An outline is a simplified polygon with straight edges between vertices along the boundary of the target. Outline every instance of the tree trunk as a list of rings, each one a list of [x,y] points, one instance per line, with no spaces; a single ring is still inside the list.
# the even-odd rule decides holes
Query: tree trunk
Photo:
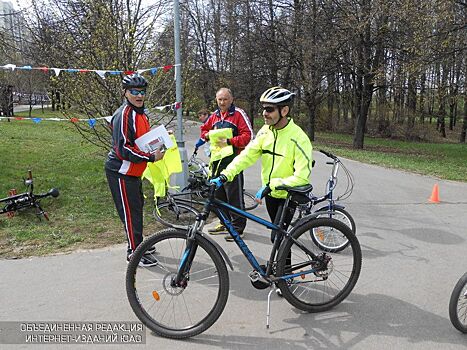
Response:
[[[467,123],[467,82],[464,82],[464,99],[463,124],[460,136],[460,143],[466,143]]]
[[[315,99],[311,94],[307,93],[305,95],[305,104],[307,107],[308,114],[308,118],[307,133],[311,141],[315,141],[315,120],[316,118],[317,104]]]
[[[425,113],[425,106],[426,84],[426,72],[424,71],[421,76],[420,81],[420,97],[419,102],[420,100],[419,109],[420,117],[420,121],[423,125],[424,121]]]
[[[416,105],[416,77],[414,73],[410,73],[408,79],[407,104],[407,111],[408,109],[407,118],[407,122],[406,137],[407,139],[411,137],[412,131],[415,125]]]

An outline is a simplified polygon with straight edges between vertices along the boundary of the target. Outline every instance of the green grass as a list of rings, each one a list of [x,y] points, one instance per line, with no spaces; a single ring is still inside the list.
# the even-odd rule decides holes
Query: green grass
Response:
[[[34,175],[35,193],[44,192],[55,186],[60,190],[59,198],[47,198],[42,201],[43,208],[49,212],[50,221],[39,220],[33,210],[24,210],[12,218],[8,218],[4,215],[0,216],[0,257],[21,257],[67,251],[79,248],[92,248],[125,242],[124,231],[114,207],[105,177],[103,167],[107,151],[85,142],[70,122],[41,121],[38,125],[29,120],[14,120],[10,122],[0,121],[0,198],[6,197],[9,189],[15,188],[20,192],[26,190],[21,179],[27,175],[27,170],[31,169]],[[467,145],[432,143],[413,143],[365,137],[365,150],[355,150],[351,148],[352,136],[327,133],[317,133],[316,140],[313,144],[315,150],[322,148],[341,156],[368,163],[386,166],[458,181],[467,181]],[[160,227],[151,216],[151,192],[148,186],[144,186],[148,199],[145,208],[145,232],[150,233]],[[34,110],[33,117],[63,117],[60,112],[52,112],[48,110],[44,113]],[[27,117],[27,112],[17,113]]]
[[[315,150],[322,149],[328,150],[340,156],[367,163],[409,171],[415,173],[434,176],[448,180],[467,182],[467,144],[409,142],[376,138],[365,137],[364,150],[356,150],[352,148],[353,136],[349,135],[340,135],[328,133],[317,133],[317,137],[313,145]]]
[[[106,151],[83,141],[82,137],[76,132],[71,122],[43,121],[37,124],[29,120],[14,120],[10,122],[0,121],[0,169],[0,198],[6,197],[9,189],[15,188],[18,193],[26,191],[22,179],[27,176],[27,170],[31,169],[34,179],[34,193],[44,193],[54,186],[60,190],[59,198],[45,198],[41,203],[44,209],[49,213],[50,221],[40,220],[33,209],[23,210],[10,219],[5,215],[0,216],[0,257],[20,257],[72,250],[78,248],[91,248],[100,247],[115,243],[125,242],[124,230],[116,213],[106,180],[103,167],[106,156]],[[43,114],[39,111],[33,111],[33,117],[63,117],[61,113],[48,111]],[[151,206],[146,206],[146,221],[148,230],[154,229],[154,220],[149,217]],[[27,116],[27,111],[16,114]]]

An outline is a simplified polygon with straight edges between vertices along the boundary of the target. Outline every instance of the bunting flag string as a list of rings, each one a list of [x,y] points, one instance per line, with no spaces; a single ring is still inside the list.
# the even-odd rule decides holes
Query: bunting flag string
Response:
[[[65,121],[74,123],[83,122],[83,121],[87,122],[90,127],[94,128],[98,119],[99,120],[105,119],[109,124],[112,117],[112,116],[93,118],[88,119],[86,118],[75,118],[77,117],[69,118],[60,118],[54,117],[50,118],[32,117],[28,117],[16,116],[8,117],[0,116],[0,121],[5,120],[10,120],[8,121],[17,120],[30,120],[37,124],[43,121],[59,121],[57,122]]]
[[[52,71],[55,73],[55,76],[59,76],[62,71],[70,73],[84,73],[93,72],[97,74],[100,78],[105,79],[106,74],[111,75],[118,75],[122,74],[129,75],[135,73],[142,74],[149,71],[151,75],[154,75],[160,70],[167,72],[173,68],[177,69],[180,64],[172,64],[164,66],[133,70],[98,70],[94,69],[74,68],[34,67],[29,65],[21,66],[17,66],[13,64],[7,64],[0,67],[1,69],[14,71],[17,70],[23,70],[27,71],[38,70],[42,71],[45,73]]]
[[[43,121],[59,121],[57,122],[65,121],[74,123],[83,122],[87,122],[90,127],[94,128],[98,120],[106,120],[109,124],[113,116],[100,117],[96,118],[78,118],[74,117],[70,118],[62,118],[54,117],[48,118],[32,117],[12,116],[10,117],[0,116],[0,121],[5,120],[11,121],[12,120],[31,120],[37,124]],[[170,110],[175,110],[181,108],[181,102],[177,102],[162,106],[155,106],[154,108],[158,110],[162,111],[167,108],[170,108]]]
[[[158,110],[161,111],[166,110],[164,109],[176,110],[180,108],[182,104],[181,102],[176,102],[174,103],[162,106],[154,106],[153,108]]]

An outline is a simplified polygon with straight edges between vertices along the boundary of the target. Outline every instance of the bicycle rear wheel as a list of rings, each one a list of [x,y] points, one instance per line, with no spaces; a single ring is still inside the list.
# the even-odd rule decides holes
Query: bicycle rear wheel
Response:
[[[338,231],[328,228],[321,227],[310,230],[312,240],[322,249],[331,252],[338,252],[346,248],[349,243],[348,239]],[[334,208],[331,212],[327,212],[327,206],[319,209],[316,213],[322,211],[324,212],[316,217],[321,218],[332,218],[340,221],[347,225],[352,231],[355,236],[356,233],[356,225],[354,220],[350,214],[345,210],[341,208]]]
[[[292,238],[285,240],[281,246],[278,259],[276,276],[295,274],[312,270],[315,272],[300,275],[286,280],[280,280],[277,284],[286,300],[291,304],[301,310],[309,312],[320,312],[328,310],[343,301],[349,294],[357,282],[360,273],[362,260],[361,248],[357,239],[348,226],[335,219],[325,218],[317,218],[309,221],[291,231]],[[311,238],[309,232],[315,229],[332,229],[339,232],[350,242],[344,251],[333,253],[316,245]],[[302,248],[305,247],[319,258],[314,258]]]
[[[255,196],[252,194],[248,192],[244,191],[243,194],[244,194],[243,198],[244,197],[245,210],[247,211],[255,209],[258,206],[259,202],[258,204],[255,200]]]
[[[453,290],[450,298],[449,307],[449,313],[450,319],[452,323],[456,329],[463,333],[467,333],[467,272],[459,279]]]
[[[186,247],[187,231],[172,229],[166,229],[155,234],[143,242],[134,252],[127,268],[126,281],[127,296],[131,306],[137,317],[150,329],[160,336],[179,339],[191,337],[201,333],[213,325],[221,314],[226,304],[229,290],[229,276],[224,260],[216,248],[206,239],[200,236],[196,236],[196,254],[190,268],[187,284],[184,288],[171,286],[171,280],[176,274]],[[155,248],[154,256],[158,261],[157,265],[149,267],[138,266],[142,257],[151,247]]]
[[[196,217],[199,213],[196,209],[188,205],[176,200],[169,202],[161,202],[156,204],[153,211],[153,214],[157,221],[168,227],[181,228],[188,228],[188,226],[194,224]]]

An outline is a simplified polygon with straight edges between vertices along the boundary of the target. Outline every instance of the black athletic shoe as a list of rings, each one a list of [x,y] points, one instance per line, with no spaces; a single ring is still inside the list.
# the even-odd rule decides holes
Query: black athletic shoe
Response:
[[[146,254],[144,255],[143,255],[138,265],[142,267],[146,267],[155,266],[159,264],[158,260],[151,254]],[[131,258],[132,255],[130,254],[131,255],[127,255],[127,262],[129,262]]]

